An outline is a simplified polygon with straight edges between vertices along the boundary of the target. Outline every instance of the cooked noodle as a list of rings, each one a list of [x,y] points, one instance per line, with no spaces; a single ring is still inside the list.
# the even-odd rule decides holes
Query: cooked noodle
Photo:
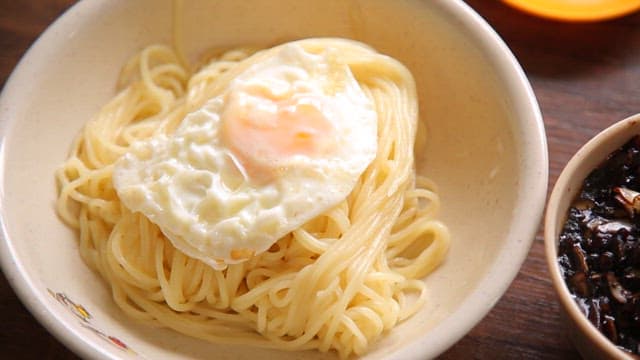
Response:
[[[117,305],[130,317],[171,328],[188,335],[217,343],[246,344],[286,350],[317,349],[324,351],[335,350],[343,357],[364,353],[373,341],[421,308],[427,299],[424,277],[443,261],[450,240],[446,227],[434,218],[440,204],[432,182],[416,176],[413,155],[417,119],[417,99],[412,75],[400,63],[359,43],[338,39],[310,39],[298,41],[307,51],[318,52],[327,47],[337,48],[367,96],[374,102],[378,117],[378,153],[346,200],[277,241],[268,251],[221,271],[217,271],[177,250],[155,224],[139,213],[132,213],[121,204],[113,187],[111,177],[115,161],[126,152],[131,143],[162,133],[171,134],[186,114],[200,108],[207,100],[220,94],[239,73],[274,50],[235,49],[221,53],[191,75],[172,48],[156,45],[145,48],[124,67],[120,81],[121,90],[84,128],[75,141],[70,156],[56,174],[60,187],[57,210],[66,223],[79,230],[80,252],[84,261],[108,282]]]

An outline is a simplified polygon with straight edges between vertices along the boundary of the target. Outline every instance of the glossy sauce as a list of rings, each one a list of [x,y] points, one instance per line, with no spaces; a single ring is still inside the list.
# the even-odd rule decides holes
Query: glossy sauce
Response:
[[[574,199],[560,237],[558,260],[565,282],[591,323],[616,345],[624,350],[636,354],[640,353],[640,136],[636,136],[609,156],[600,166],[593,170],[585,180],[578,196]]]

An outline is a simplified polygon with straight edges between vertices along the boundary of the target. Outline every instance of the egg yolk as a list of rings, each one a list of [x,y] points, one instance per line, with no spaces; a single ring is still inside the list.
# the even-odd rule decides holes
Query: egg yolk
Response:
[[[267,181],[277,175],[278,170],[286,166],[287,160],[297,155],[317,158],[326,155],[332,148],[334,127],[322,112],[324,98],[310,93],[303,93],[295,96],[291,93],[275,94],[266,87],[255,86],[231,92],[221,118],[222,123],[221,138],[223,143],[233,154],[243,168],[244,172],[253,180],[262,182]]]

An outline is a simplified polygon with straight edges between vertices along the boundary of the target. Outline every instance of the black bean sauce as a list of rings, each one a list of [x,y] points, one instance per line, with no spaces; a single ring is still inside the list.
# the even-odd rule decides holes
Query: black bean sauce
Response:
[[[636,136],[612,154],[585,179],[580,193],[573,202],[559,240],[558,262],[567,285],[590,322],[615,344],[622,349],[635,354],[640,354],[640,136]]]

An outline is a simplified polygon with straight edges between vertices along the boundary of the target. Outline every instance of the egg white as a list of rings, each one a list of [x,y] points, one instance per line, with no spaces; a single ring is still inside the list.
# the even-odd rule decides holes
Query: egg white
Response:
[[[280,47],[265,59],[250,66],[230,83],[224,93],[210,100],[201,108],[187,115],[172,136],[161,135],[132,145],[130,149],[116,164],[113,175],[113,182],[120,199],[129,210],[141,212],[160,228],[177,249],[218,269],[243,261],[268,249],[280,238],[344,200],[353,189],[359,177],[375,157],[377,149],[377,116],[373,104],[360,87],[347,65],[339,61],[339,55],[329,48],[318,54],[309,53],[298,44],[290,43]],[[273,154],[266,149],[264,158],[257,155],[248,161],[224,140],[225,115],[233,110],[229,107],[249,107],[259,109],[256,116],[270,111],[269,102],[263,103],[248,90],[257,88],[266,89],[275,96],[287,96],[297,101],[306,101],[316,108],[331,125],[331,137],[315,139],[323,147],[315,153]]]

